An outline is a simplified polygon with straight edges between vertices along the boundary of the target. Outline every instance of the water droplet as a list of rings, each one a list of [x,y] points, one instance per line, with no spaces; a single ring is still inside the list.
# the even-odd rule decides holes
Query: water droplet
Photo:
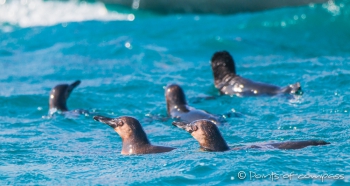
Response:
[[[263,22],[263,26],[267,27],[271,25],[270,24],[269,22]]]
[[[134,21],[135,19],[135,15],[133,14],[128,14],[127,19],[130,21]]]
[[[286,26],[286,22],[282,21],[281,24],[282,27],[285,27]]]
[[[126,48],[131,49],[132,48],[130,42],[126,42],[125,45]]]
[[[140,4],[140,0],[133,0],[132,7],[134,9],[138,9]]]

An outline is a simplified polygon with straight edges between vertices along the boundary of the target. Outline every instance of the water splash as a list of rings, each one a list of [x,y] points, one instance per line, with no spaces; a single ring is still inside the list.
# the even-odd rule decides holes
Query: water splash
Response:
[[[48,26],[57,24],[62,23],[62,25],[66,25],[67,22],[77,22],[91,20],[100,20],[104,21],[117,20],[133,21],[136,17],[132,14],[123,14],[107,10],[104,4],[98,2],[94,3],[89,3],[81,1],[54,1],[32,0],[16,0],[12,1],[0,0],[0,24],[6,24],[15,25],[21,27],[44,26]]]
[[[339,15],[341,10],[340,8],[342,5],[342,4],[338,6],[334,1],[330,0],[328,3],[323,5],[323,8],[327,9],[328,11],[329,12],[333,14],[333,16],[335,16]]]

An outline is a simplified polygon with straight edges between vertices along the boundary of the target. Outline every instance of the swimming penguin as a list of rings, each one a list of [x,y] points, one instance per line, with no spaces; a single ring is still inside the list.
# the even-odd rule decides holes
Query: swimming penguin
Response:
[[[199,143],[202,150],[209,151],[224,151],[231,150],[222,136],[218,128],[215,124],[208,120],[198,120],[188,124],[181,122],[173,122],[173,124],[179,128],[183,129],[190,133]],[[234,148],[233,150],[245,149],[249,148],[270,149],[300,149],[305,147],[310,146],[326,145],[331,143],[319,140],[306,140],[304,141],[293,141],[281,142],[253,145],[241,148]]]
[[[171,147],[157,146],[152,145],[148,139],[147,136],[138,120],[132,117],[125,116],[116,118],[110,118],[102,116],[93,116],[94,120],[107,124],[111,127],[119,134],[122,139],[122,145],[123,143],[121,154],[125,155],[138,154],[144,154],[159,153],[168,152],[176,149]]]
[[[258,96],[262,95],[271,96],[282,94],[301,94],[301,87],[299,82],[283,87],[257,82],[241,77],[236,74],[235,64],[233,59],[231,55],[226,51],[215,52],[211,60],[211,65],[213,73],[215,86],[220,92],[222,94],[242,96]]]
[[[67,99],[68,99],[70,94],[73,90],[73,89],[77,87],[81,82],[79,79],[71,84],[60,84],[56,86],[51,90],[49,99],[49,103],[50,113],[52,114],[57,110],[63,112],[64,112],[68,111],[67,104],[66,105]],[[80,113],[86,112],[87,111],[79,110],[73,110]]]
[[[220,124],[220,118],[214,115],[202,110],[196,109],[187,105],[187,104],[184,92],[180,86],[176,84],[171,84],[166,87],[165,94],[167,106],[167,111],[168,115],[174,118],[187,123],[191,123],[193,121],[200,119],[206,119],[210,120],[214,123],[216,124]]]

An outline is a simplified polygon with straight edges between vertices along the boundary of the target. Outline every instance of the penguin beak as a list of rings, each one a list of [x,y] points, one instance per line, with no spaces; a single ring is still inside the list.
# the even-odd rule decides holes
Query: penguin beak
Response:
[[[82,81],[78,80],[73,83],[69,85],[69,89],[72,90],[78,86],[81,82]]]
[[[177,127],[185,130],[187,124],[183,122],[181,122],[173,121],[172,124]]]
[[[100,121],[98,122],[104,123],[108,125],[113,128],[116,128],[117,126],[117,121],[116,123],[115,119],[102,116],[97,116],[99,115],[95,116],[92,118],[96,121]]]
[[[81,82],[82,81],[78,80],[76,81],[68,86],[68,87],[65,94],[66,99],[68,99],[68,98],[70,94],[73,90],[73,89],[77,87]]]
[[[173,121],[175,122],[172,122],[173,125],[186,131],[190,133],[194,132],[193,131],[191,128],[191,125],[190,127],[191,124],[186,124],[188,123]]]

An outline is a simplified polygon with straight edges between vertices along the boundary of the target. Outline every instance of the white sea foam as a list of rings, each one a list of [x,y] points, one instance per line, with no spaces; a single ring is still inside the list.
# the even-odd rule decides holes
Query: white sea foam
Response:
[[[126,20],[133,21],[135,17],[133,14],[123,14],[116,12],[112,11],[108,11],[103,3],[95,2],[97,3],[89,3],[82,1],[73,0],[67,1],[55,1],[33,0],[0,0],[0,25],[14,25],[22,27],[41,26],[46,26],[53,25],[61,23],[65,24],[68,22],[76,22],[90,20],[100,20],[104,21],[115,20]]]

